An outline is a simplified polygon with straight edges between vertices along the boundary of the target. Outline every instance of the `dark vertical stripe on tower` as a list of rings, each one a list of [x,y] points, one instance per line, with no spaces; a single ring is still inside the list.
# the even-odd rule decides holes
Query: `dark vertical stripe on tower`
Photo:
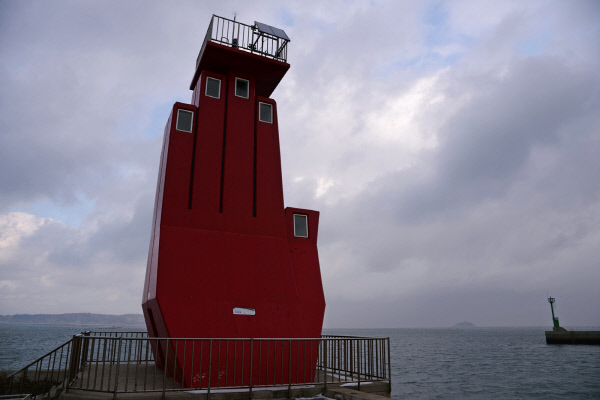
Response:
[[[194,180],[195,160],[196,151],[197,137],[197,131],[199,115],[198,108],[196,108],[195,113],[196,118],[193,121],[193,136],[194,134],[192,153],[191,168],[190,179],[189,192],[188,209],[192,209],[193,187]]]
[[[223,136],[222,157],[221,176],[220,195],[219,212],[223,214],[223,200],[224,188],[225,166],[226,144],[227,121],[228,107],[229,107],[228,103],[228,99],[229,91],[228,93],[229,81],[229,77],[228,75],[226,80],[225,78],[226,85],[225,92],[225,108],[224,113]]]
[[[257,130],[258,108],[257,106],[258,102],[255,98],[254,105],[254,138],[253,161],[253,217],[257,217]]]

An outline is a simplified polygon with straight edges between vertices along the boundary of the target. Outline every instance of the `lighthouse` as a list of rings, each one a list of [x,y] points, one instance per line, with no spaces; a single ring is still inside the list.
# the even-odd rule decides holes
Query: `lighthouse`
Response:
[[[190,87],[192,94],[190,103],[175,103],[165,126],[142,305],[149,336],[165,338],[320,338],[325,307],[317,246],[319,211],[284,206],[279,138],[277,104],[271,95],[290,67],[287,61],[289,39],[283,30],[257,22],[249,25],[213,15],[199,54]],[[186,350],[174,350],[169,361],[165,360],[165,350],[158,340],[153,347],[154,357],[159,368],[182,369],[186,363]],[[289,350],[283,357],[308,357]]]

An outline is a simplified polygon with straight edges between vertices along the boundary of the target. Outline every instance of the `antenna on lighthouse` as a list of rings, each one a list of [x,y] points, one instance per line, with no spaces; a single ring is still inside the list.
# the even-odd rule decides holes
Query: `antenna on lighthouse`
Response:
[[[238,49],[239,47],[239,39],[238,37],[234,37],[232,39],[232,47]],[[234,25],[238,25],[238,30],[237,28],[238,35],[239,37],[239,24],[236,24],[237,11],[234,11],[234,15],[233,19]],[[235,36],[235,26],[233,32],[234,36]]]

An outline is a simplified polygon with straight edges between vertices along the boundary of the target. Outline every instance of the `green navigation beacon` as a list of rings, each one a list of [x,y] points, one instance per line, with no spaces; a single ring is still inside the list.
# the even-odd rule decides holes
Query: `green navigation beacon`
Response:
[[[548,301],[551,306],[553,322],[553,331],[545,331],[546,343],[549,344],[575,344],[596,345],[600,345],[600,331],[597,330],[593,331],[567,331],[566,329],[559,326],[559,319],[555,316],[554,307],[555,298],[549,296]]]
[[[555,298],[551,297],[549,297],[548,300],[551,306],[552,315],[553,323],[554,328],[560,328],[559,323],[558,317],[555,317],[553,305],[554,301],[555,303]]]

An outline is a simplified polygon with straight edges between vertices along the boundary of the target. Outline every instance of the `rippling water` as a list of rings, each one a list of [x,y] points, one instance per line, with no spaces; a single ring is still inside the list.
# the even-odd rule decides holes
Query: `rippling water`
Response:
[[[325,330],[324,334],[333,334],[390,337],[392,365],[392,395],[396,398],[423,399],[485,399],[489,398],[544,399],[600,399],[600,346],[545,345],[544,328],[468,328],[464,329],[421,329]],[[18,369],[59,345],[86,328],[73,326],[0,325],[0,370]]]
[[[98,331],[106,329],[101,329],[82,326],[64,325],[20,325],[0,324],[0,370],[15,370],[21,368],[71,339],[73,335],[77,334],[83,331],[90,330]],[[117,331],[135,331],[146,330],[142,327],[132,329],[120,328]],[[110,329],[107,331],[113,331],[116,329]]]
[[[392,365],[392,396],[401,399],[509,399],[600,399],[600,346],[545,345],[544,328],[468,328],[464,329],[400,329],[378,330],[328,330],[327,333],[390,337]]]

